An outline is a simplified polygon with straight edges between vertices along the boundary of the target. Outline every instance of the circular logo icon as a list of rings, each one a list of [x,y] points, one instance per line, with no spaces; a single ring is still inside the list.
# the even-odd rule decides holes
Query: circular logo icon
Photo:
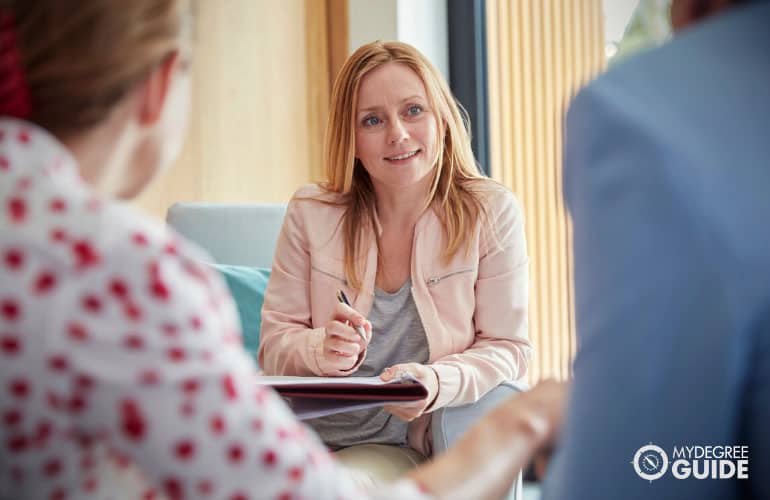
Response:
[[[650,481],[657,480],[665,474],[668,468],[669,459],[666,453],[661,447],[651,444],[640,447],[635,454],[632,463],[637,474],[642,478]]]

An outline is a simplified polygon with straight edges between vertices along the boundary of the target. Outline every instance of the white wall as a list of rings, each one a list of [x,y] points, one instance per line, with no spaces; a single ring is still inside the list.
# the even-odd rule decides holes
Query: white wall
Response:
[[[398,40],[397,15],[397,8],[398,0],[348,0],[350,54],[362,45],[375,40]]]
[[[639,3],[639,0],[603,0],[603,4],[605,27],[605,40],[609,43],[619,43],[621,40],[633,13]]]
[[[348,0],[349,14],[350,53],[363,44],[379,39],[384,40],[396,40],[411,44],[423,53],[439,70],[448,81],[449,75],[448,36],[447,21],[447,0]]]
[[[416,46],[439,70],[448,81],[449,78],[449,59],[447,13],[447,0],[398,0],[398,40]]]

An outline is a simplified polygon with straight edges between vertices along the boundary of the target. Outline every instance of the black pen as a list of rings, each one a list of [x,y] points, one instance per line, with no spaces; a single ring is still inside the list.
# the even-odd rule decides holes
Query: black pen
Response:
[[[338,289],[336,293],[337,299],[342,303],[352,308],[351,304],[342,290]],[[366,341],[366,337],[365,330],[363,326],[357,325],[359,326],[354,326],[354,328],[363,340]]]

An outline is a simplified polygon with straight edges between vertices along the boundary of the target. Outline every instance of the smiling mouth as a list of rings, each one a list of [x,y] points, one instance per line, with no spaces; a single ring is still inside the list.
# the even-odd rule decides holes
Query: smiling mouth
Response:
[[[384,160],[393,161],[401,161],[409,159],[417,155],[421,150],[419,149],[414,151],[394,156],[384,158],[386,159]]]

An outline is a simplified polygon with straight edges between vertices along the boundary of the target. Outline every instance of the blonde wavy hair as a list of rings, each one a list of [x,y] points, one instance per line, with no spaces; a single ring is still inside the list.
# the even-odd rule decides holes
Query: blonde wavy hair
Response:
[[[344,262],[346,278],[353,288],[360,289],[361,283],[359,264],[365,232],[374,229],[375,195],[371,180],[363,165],[355,156],[356,113],[360,83],[369,72],[385,64],[398,63],[407,66],[419,76],[425,86],[429,104],[437,120],[438,150],[432,182],[425,206],[434,206],[442,222],[448,243],[444,256],[448,261],[460,250],[465,240],[465,252],[470,251],[470,229],[488,216],[479,193],[493,183],[481,174],[472,151],[467,113],[455,99],[441,74],[417,49],[405,43],[376,41],[362,46],[349,57],[336,77],[331,98],[331,107],[326,130],[324,155],[326,180],[319,185],[324,191],[341,195],[336,202],[329,202],[327,197],[318,201],[345,206],[345,211],[341,223],[344,236]]]

